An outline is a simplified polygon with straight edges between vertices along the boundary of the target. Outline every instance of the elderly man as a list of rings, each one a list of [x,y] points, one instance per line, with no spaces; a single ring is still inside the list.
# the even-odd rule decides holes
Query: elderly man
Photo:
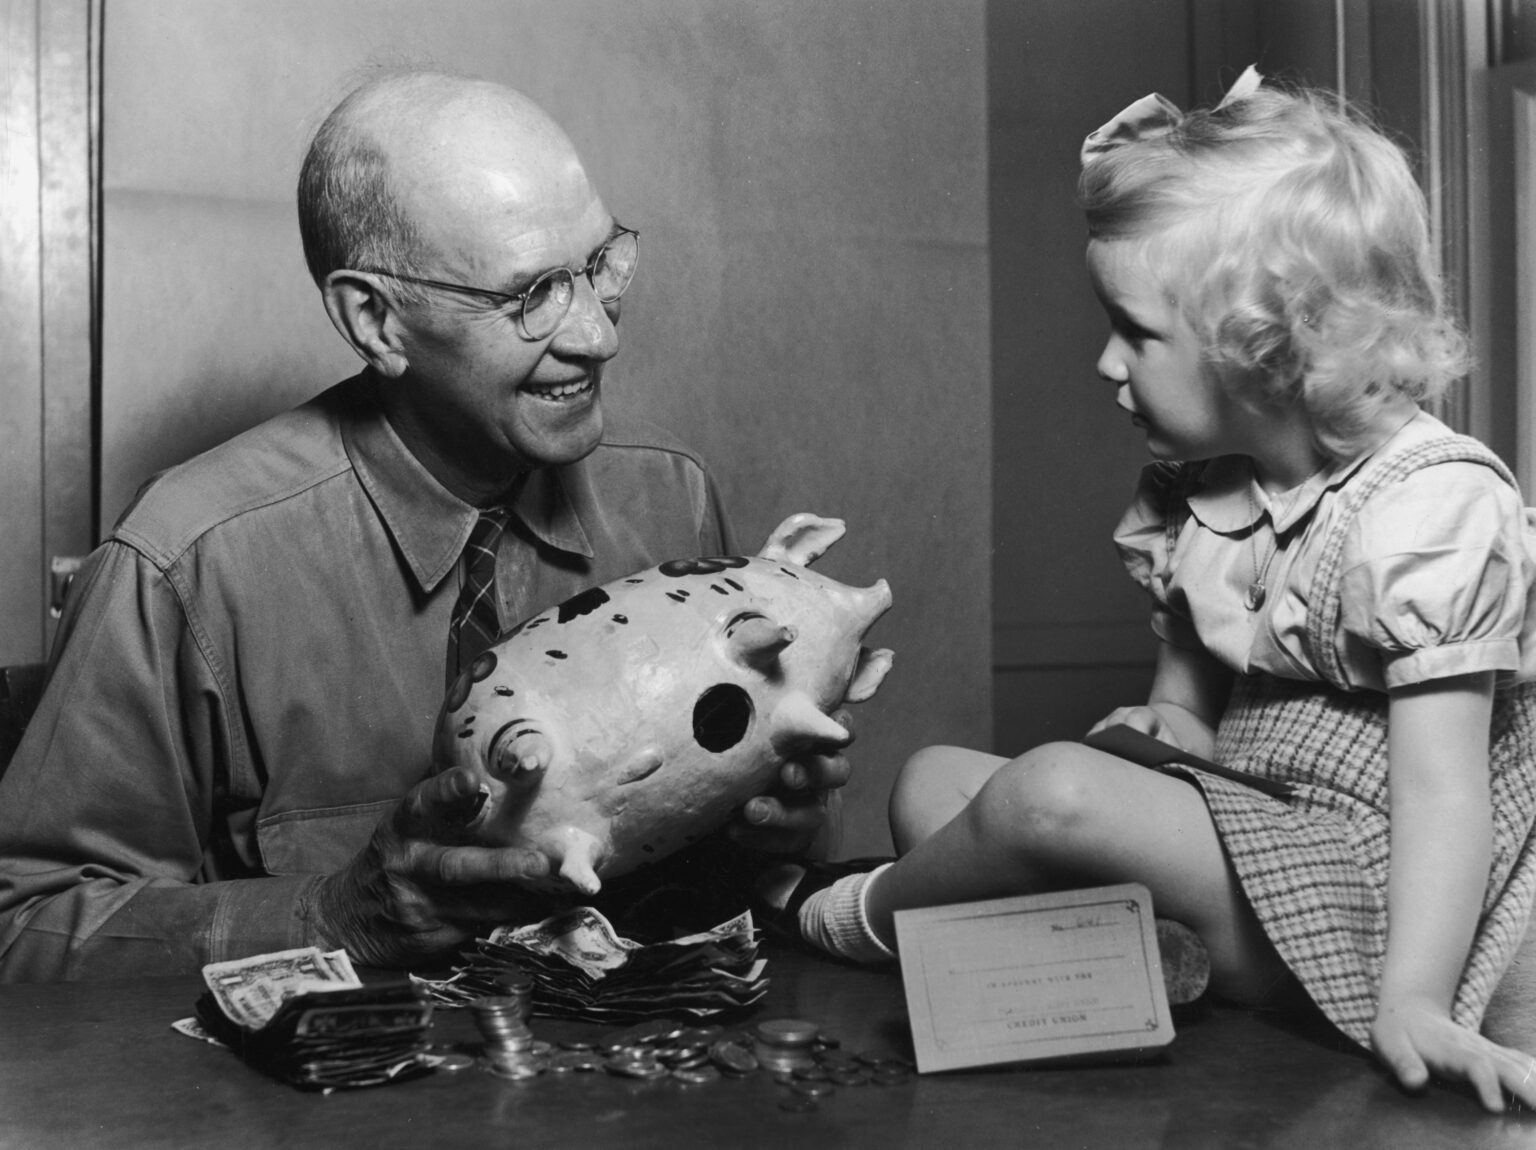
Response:
[[[639,237],[607,212],[563,131],[522,95],[486,82],[416,72],[372,81],[345,99],[319,129],[300,174],[299,210],[306,257],[334,326],[366,364],[360,375],[150,482],[76,581],[44,699],[0,787],[0,978],[56,979],[186,971],[212,960],[300,945],[343,946],[359,962],[396,968],[441,958],[486,924],[527,918],[543,908],[518,882],[545,873],[543,856],[515,850],[440,844],[441,828],[464,819],[478,797],[474,783],[455,771],[426,779],[431,733],[445,684],[503,627],[586,588],[667,558],[730,550],[713,483],[695,455],[653,427],[604,420],[603,367],[618,351],[619,300],[635,271]],[[821,819],[819,798],[846,778],[846,763],[834,755],[788,766],[780,798],[752,799],[743,819],[765,836],[805,840]]]

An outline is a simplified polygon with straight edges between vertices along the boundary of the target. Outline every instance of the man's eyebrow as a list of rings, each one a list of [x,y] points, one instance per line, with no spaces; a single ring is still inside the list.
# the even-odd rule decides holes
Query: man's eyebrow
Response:
[[[501,294],[516,295],[530,287],[541,276],[554,269],[551,267],[516,276],[505,284],[501,290]],[[633,230],[623,225],[615,217],[612,221],[609,231],[590,251],[579,267],[584,268],[601,249],[621,234]],[[572,268],[573,272],[579,271],[579,268]]]

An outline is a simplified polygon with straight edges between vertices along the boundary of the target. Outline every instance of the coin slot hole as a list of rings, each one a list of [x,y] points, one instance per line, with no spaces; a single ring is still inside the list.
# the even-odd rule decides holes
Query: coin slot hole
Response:
[[[751,698],[743,688],[734,684],[719,684],[706,690],[696,703],[693,712],[693,731],[696,742],[709,752],[720,753],[738,744],[745,736],[750,727],[754,711]]]

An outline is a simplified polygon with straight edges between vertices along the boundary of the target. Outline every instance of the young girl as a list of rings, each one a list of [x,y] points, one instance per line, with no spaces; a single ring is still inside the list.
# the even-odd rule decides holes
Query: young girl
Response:
[[[1476,441],[1456,435],[1417,406],[1463,370],[1463,342],[1442,308],[1420,191],[1400,150],[1325,94],[1268,89],[1251,68],[1217,108],[1184,115],[1159,96],[1145,97],[1087,139],[1080,190],[1089,225],[1088,271],[1111,324],[1097,367],[1154,456],[1115,537],[1131,575],[1150,593],[1160,649],[1149,702],[1115,711],[1094,729],[1122,723],[1224,766],[1292,784],[1285,798],[1191,767],[1156,772],[1080,744],[1048,744],[1011,761],[954,747],[929,747],[906,764],[891,799],[898,862],[818,889],[798,909],[801,932],[832,952],[867,962],[892,957],[897,909],[1127,881],[1148,885],[1159,914],[1193,928],[1209,951],[1212,989],[1240,1003],[1276,1003],[1299,986],[1345,1034],[1374,1051],[1406,1087],[1421,1087],[1432,1073],[1467,1082],[1489,1110],[1502,1110],[1504,1090],[1536,1107],[1536,1061],[1478,1034],[1485,1006],[1523,936],[1536,886],[1536,853],[1529,840],[1536,800],[1536,566],[1520,495],[1505,467]]]

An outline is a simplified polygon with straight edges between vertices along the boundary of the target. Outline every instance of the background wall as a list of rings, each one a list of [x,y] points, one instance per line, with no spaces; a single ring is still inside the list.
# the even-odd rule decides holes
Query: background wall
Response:
[[[1079,147],[1085,135],[1131,101],[1152,90],[1187,104],[1190,28],[1186,0],[1076,0],[1070,3],[996,2],[988,8],[989,186],[993,258],[995,695],[997,752],[1013,755],[1048,739],[1075,738],[1116,705],[1145,699],[1155,647],[1144,598],[1123,572],[1109,537],[1146,458],[1144,438],[1114,406],[1114,388],[1098,379],[1093,368],[1108,327],[1082,270],[1086,233],[1075,199]]]
[[[638,410],[679,433],[713,461],[743,544],[754,547],[783,515],[804,509],[847,518],[850,534],[819,566],[850,583],[889,578],[897,604],[872,638],[898,651],[896,669],[874,701],[859,707],[847,853],[888,850],[883,805],[894,768],[915,747],[940,740],[984,747],[990,734],[990,429],[984,4],[979,0],[753,0],[752,4],[690,0],[440,0],[432,4],[335,0],[111,0],[104,19],[104,225],[101,516],[110,525],[143,478],[351,374],[357,364],[330,328],[302,262],[291,195],[306,136],[369,60],[435,60],[523,88],[570,131],[611,211],[644,234],[642,274],[626,298],[622,353],[606,376],[609,403]]]

